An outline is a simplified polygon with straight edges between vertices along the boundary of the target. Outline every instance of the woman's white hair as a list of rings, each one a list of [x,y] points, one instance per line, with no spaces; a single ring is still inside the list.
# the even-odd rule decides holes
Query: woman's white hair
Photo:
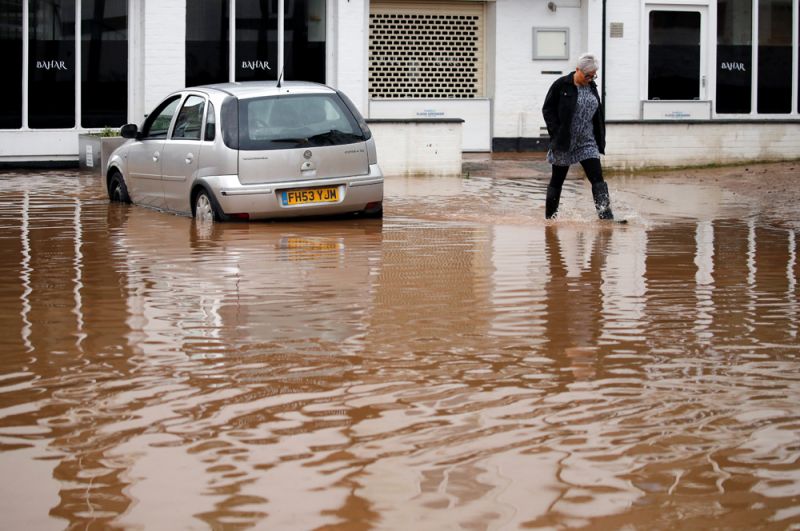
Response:
[[[586,73],[595,71],[599,69],[599,62],[595,55],[590,53],[585,53],[580,56],[577,62],[577,67],[582,72]]]

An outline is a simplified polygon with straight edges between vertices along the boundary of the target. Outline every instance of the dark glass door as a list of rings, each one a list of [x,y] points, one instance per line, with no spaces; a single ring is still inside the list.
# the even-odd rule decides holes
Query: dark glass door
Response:
[[[71,128],[75,126],[75,0],[29,0],[29,57],[28,62],[29,82],[28,87],[29,103],[28,108],[30,128]]]
[[[695,100],[700,98],[701,75],[700,71],[701,59],[701,13],[694,11],[651,11],[649,19],[648,82],[648,100]]]
[[[81,78],[82,88],[81,106],[82,110],[81,123],[83,127],[91,128],[104,127],[117,127],[127,122],[127,85],[128,67],[127,0],[81,0],[82,22],[81,26],[82,38],[81,42],[82,68]]]
[[[22,76],[23,72],[22,43],[23,26],[22,28],[23,9],[22,0],[0,0],[0,57],[3,57],[4,69],[3,81],[0,86],[0,129],[14,129],[22,127]]]

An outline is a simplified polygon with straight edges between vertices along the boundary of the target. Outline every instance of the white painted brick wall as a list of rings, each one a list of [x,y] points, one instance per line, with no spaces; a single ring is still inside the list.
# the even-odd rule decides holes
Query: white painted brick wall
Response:
[[[642,45],[641,38],[641,2],[634,0],[616,0],[607,3],[607,23],[623,23],[623,38],[608,38],[606,46],[606,64],[603,69],[606,96],[605,105],[607,119],[639,119],[642,96],[640,86],[642,77],[640,55]]]
[[[662,124],[632,123],[630,124],[608,124],[608,138],[604,165],[609,168],[632,170],[648,167],[666,167],[737,163],[758,160],[791,160],[800,158],[800,123],[740,123],[691,123]]]
[[[381,123],[372,122],[368,125],[373,134],[377,150],[378,163],[386,177],[415,175],[438,176],[457,176],[461,174],[462,160],[462,123],[405,123],[401,122]]]
[[[558,70],[565,74],[573,70],[577,58],[586,51],[581,30],[584,9],[563,7],[554,12],[547,10],[547,1],[513,0],[496,0],[496,27],[486,30],[496,32],[496,57],[486,59],[495,61],[496,81],[495,85],[493,137],[540,137],[540,128],[545,125],[540,112],[548,89],[558,75],[542,75],[541,70]],[[532,31],[534,27],[570,27],[570,60],[559,60],[533,61],[532,56]],[[591,50],[599,55],[600,50]]]
[[[185,68],[186,0],[176,0],[164,1],[144,1],[144,18],[142,30],[143,72],[142,71],[144,92],[143,102],[144,108],[143,112],[147,113],[168,94],[185,86]],[[140,116],[135,118],[141,120]]]
[[[349,97],[364,116],[368,114],[368,38],[369,22],[368,18],[369,6],[368,0],[354,0],[340,1],[334,3],[335,44],[336,48],[335,55],[334,79],[330,81],[333,86],[345,93]]]

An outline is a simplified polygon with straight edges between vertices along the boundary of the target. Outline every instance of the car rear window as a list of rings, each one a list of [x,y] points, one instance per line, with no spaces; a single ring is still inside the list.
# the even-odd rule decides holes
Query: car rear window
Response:
[[[239,104],[239,149],[248,150],[268,150],[351,144],[367,140],[354,114],[336,93],[330,94],[287,95],[241,100]]]

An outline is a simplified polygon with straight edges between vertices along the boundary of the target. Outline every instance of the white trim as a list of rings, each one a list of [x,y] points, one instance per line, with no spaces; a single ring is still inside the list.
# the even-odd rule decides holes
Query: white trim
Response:
[[[337,57],[336,34],[337,36],[336,26],[334,23],[334,15],[336,12],[336,0],[327,0],[325,6],[326,27],[325,44],[325,59],[326,63],[325,72],[325,83],[328,85],[333,85],[336,78],[336,65]]]
[[[758,0],[752,0],[751,9],[752,7],[751,60],[752,65],[751,70],[751,110],[748,116],[754,116],[758,114],[757,112],[758,76],[758,62],[759,30],[758,32],[759,17]]]
[[[236,73],[236,41],[235,37],[236,33],[236,0],[229,0],[229,31],[228,35],[229,49],[229,82],[234,82]]]
[[[277,35],[277,66],[276,79],[280,81],[284,68],[284,56],[285,24],[285,9],[284,0],[277,0],[278,6]]]
[[[30,130],[28,125],[29,119],[28,107],[29,105],[28,89],[29,83],[29,56],[30,52],[29,39],[29,0],[23,0],[22,29],[22,52],[23,56],[22,61],[22,117],[21,130]]]
[[[79,130],[83,128],[82,119],[82,48],[82,0],[75,0],[75,21],[74,34],[75,40],[74,44],[75,50],[74,72],[75,108],[75,129]]]
[[[800,75],[800,65],[799,67],[800,55],[800,1],[793,0],[792,19],[793,26],[792,37],[792,67],[793,71],[792,78],[792,96],[791,113],[796,115],[799,111],[798,92],[800,89],[800,83],[797,76]]]

